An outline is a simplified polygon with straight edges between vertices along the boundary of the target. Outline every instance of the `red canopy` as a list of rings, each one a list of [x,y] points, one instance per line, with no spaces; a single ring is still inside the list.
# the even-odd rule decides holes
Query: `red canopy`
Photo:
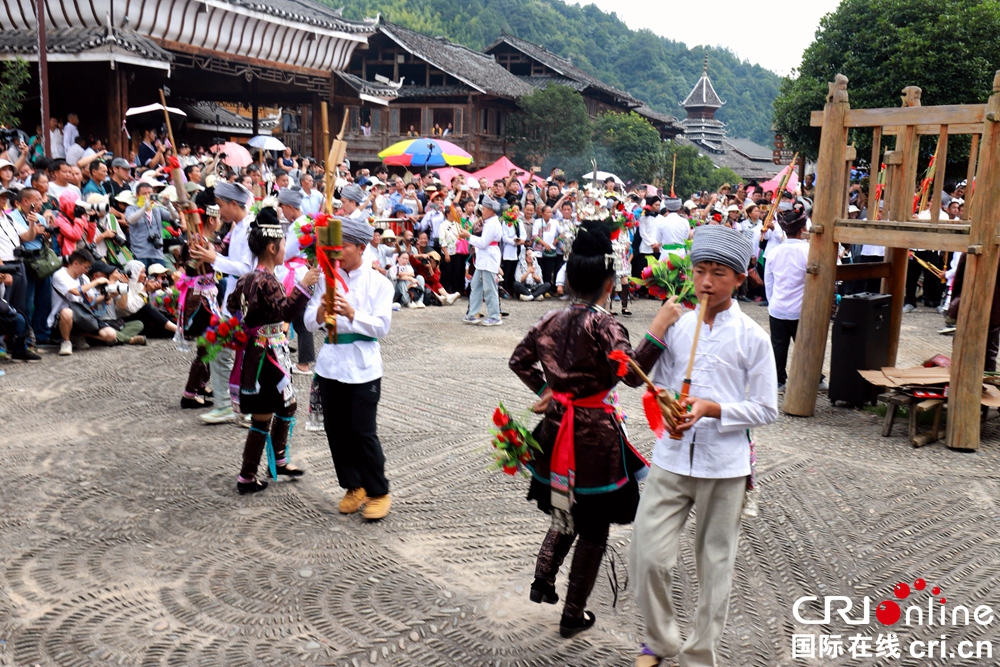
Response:
[[[441,181],[443,183],[450,186],[452,178],[457,175],[467,179],[473,176],[468,172],[459,168],[449,166],[447,167],[430,169],[432,172],[437,174]]]
[[[496,179],[501,178],[507,178],[510,174],[511,168],[525,173],[518,179],[523,183],[528,182],[528,171],[519,167],[512,163],[505,155],[492,164],[472,174],[476,179],[485,178],[491,183]],[[534,178],[539,185],[545,185],[545,180],[535,175]]]

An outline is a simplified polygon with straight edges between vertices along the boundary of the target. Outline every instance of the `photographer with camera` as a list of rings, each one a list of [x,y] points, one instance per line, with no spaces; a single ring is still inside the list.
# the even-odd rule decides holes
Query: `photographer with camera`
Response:
[[[38,190],[31,188],[26,188],[21,191],[15,208],[9,216],[21,239],[20,256],[24,259],[27,277],[23,312],[34,334],[36,345],[49,343],[50,333],[46,320],[51,309],[51,274],[60,268],[52,261],[58,257],[49,244],[50,232],[42,212],[42,197]]]
[[[130,240],[131,250],[135,258],[143,263],[147,268],[154,263],[164,263],[163,240],[163,222],[169,222],[173,217],[170,211],[154,201],[153,187],[149,182],[140,181],[136,187],[137,204],[128,206],[125,212],[125,217],[130,229]]]
[[[97,259],[91,264],[90,273],[94,281],[101,280],[105,281],[87,294],[94,314],[102,327],[110,327],[116,331],[115,339],[118,344],[147,345],[146,336],[140,335],[144,329],[144,323],[138,319],[123,319],[123,315],[127,312],[130,295],[129,285],[119,268]]]
[[[7,209],[9,197],[13,194],[0,187],[0,274],[11,277],[4,280],[8,283],[6,289],[6,301],[17,311],[21,313],[25,312],[25,302],[27,286],[27,281],[21,257],[21,238],[19,233],[11,220],[4,211]]]
[[[88,294],[97,287],[108,283],[107,277],[91,280],[86,275],[95,259],[87,249],[74,250],[68,257],[67,265],[57,271],[52,280],[52,295],[53,307],[46,322],[50,328],[58,325],[61,342],[59,356],[68,356],[73,354],[73,344],[70,339],[74,336],[93,338],[109,344],[115,342],[118,332],[112,327],[102,323],[96,316],[89,302]]]

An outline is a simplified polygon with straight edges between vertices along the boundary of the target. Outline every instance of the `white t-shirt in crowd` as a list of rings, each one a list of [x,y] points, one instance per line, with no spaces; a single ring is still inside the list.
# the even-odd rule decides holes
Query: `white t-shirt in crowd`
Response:
[[[52,276],[52,308],[47,320],[47,326],[53,327],[60,312],[65,308],[69,307],[69,302],[82,302],[82,297],[72,294],[70,290],[77,288],[90,281],[85,274],[78,279],[73,278],[70,274],[67,267],[62,267]]]

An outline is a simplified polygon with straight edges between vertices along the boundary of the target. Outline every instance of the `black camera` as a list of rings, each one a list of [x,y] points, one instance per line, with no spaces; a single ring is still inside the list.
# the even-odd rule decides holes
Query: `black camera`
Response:
[[[15,130],[4,128],[0,128],[0,146],[4,151],[11,146],[19,143],[20,139],[19,133]]]
[[[147,240],[152,244],[154,248],[158,249],[162,249],[163,245],[163,239],[161,234],[150,233]]]
[[[22,267],[20,263],[2,263],[0,266],[0,274],[15,275],[21,275],[22,271]]]

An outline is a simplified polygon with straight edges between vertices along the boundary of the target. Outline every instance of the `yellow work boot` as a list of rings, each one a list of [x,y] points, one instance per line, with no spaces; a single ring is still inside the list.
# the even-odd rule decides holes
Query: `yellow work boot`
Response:
[[[366,493],[364,489],[359,487],[354,489],[349,489],[345,494],[338,507],[340,513],[345,514],[349,514],[357,512],[365,503],[367,499]]]
[[[384,518],[389,513],[391,506],[391,501],[389,495],[385,495],[368,498],[362,513],[363,518],[369,520],[378,520]]]

